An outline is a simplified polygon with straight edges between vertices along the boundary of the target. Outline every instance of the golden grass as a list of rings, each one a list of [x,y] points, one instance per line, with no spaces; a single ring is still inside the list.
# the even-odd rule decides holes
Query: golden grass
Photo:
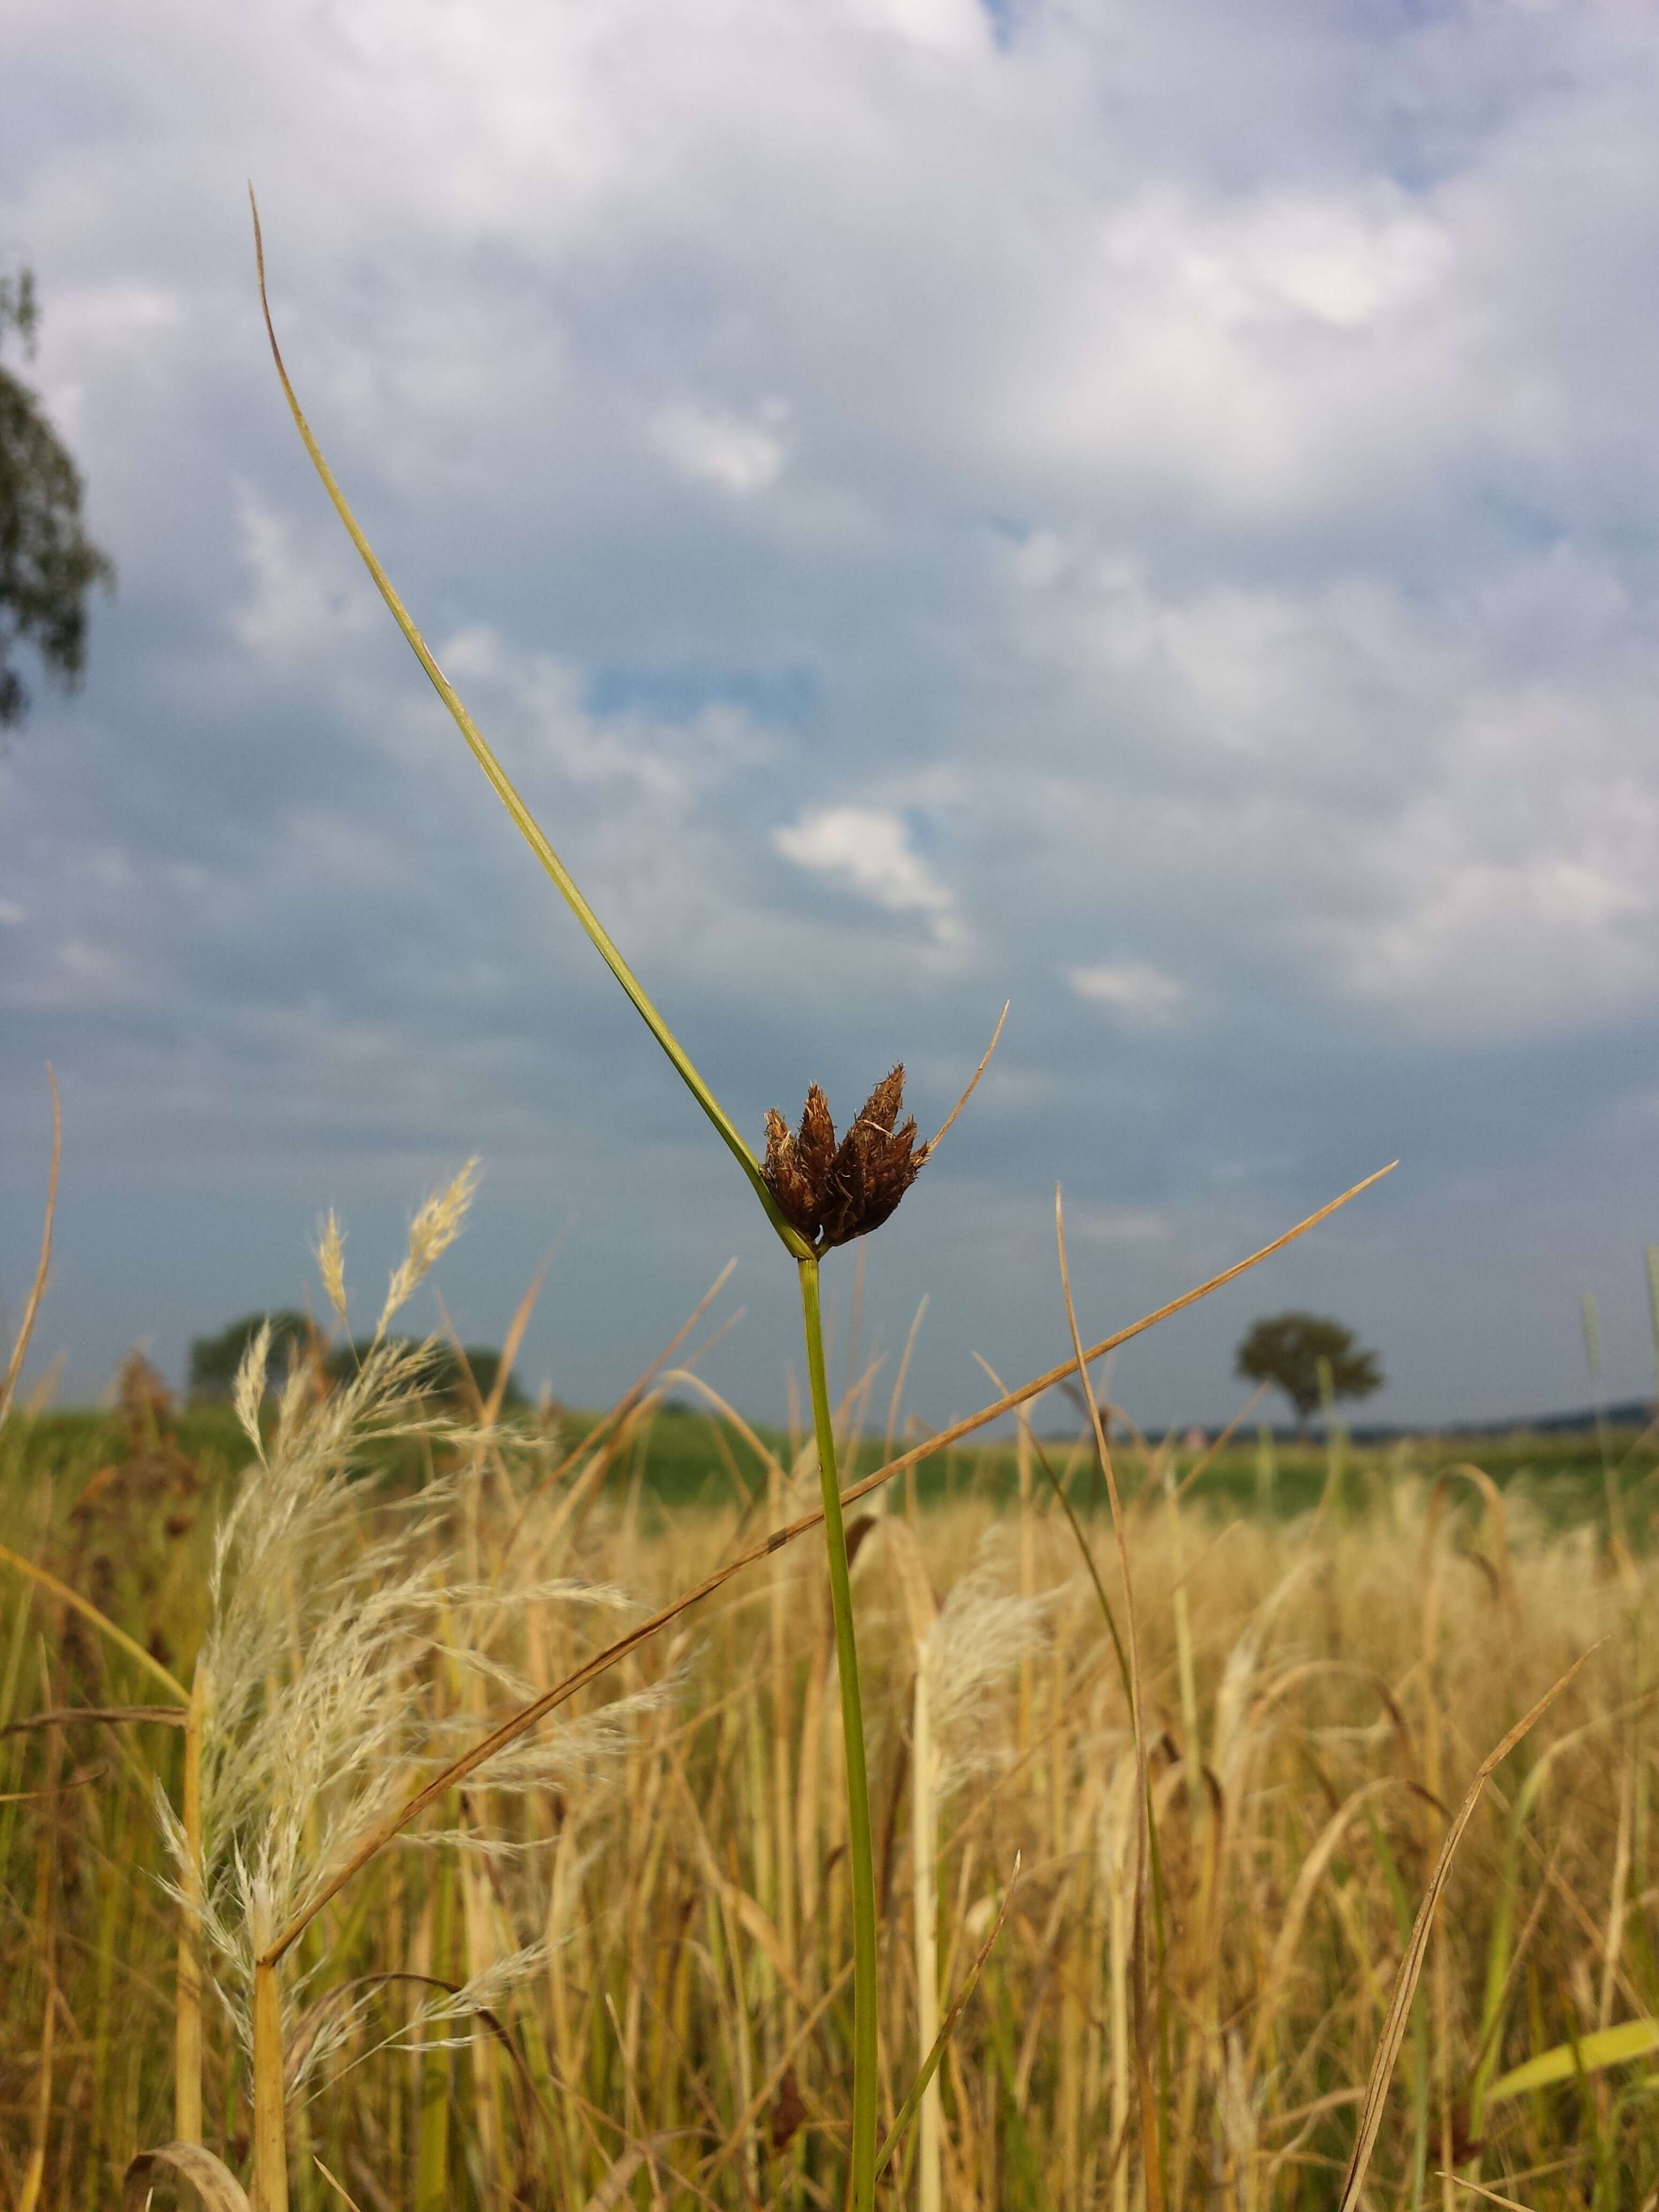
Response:
[[[1528,1498],[1395,1468],[1291,1523],[1176,1502],[1165,1463],[1116,1449],[1136,1601],[1154,1869],[1145,1969],[1155,2184],[1171,2206],[1329,2206],[1338,2199],[1399,1963],[1452,1811],[1490,1749],[1591,1644],[1609,1638],[1486,1790],[1452,1868],[1363,2198],[1376,2206],[1480,2203],[1475,2185],[1534,2207],[1643,2204],[1659,2182],[1648,2019],[1656,2015],[1652,1599],[1659,1570],[1584,1528],[1553,1532]],[[328,1904],[285,1961],[286,2161],[301,2207],[837,2205],[843,2181],[850,2075],[850,1898],[831,1628],[821,1561],[793,1548],[761,1560],[584,1693],[564,1761],[473,1776]],[[878,1844],[884,2136],[1000,1911],[1006,1917],[940,2064],[933,2118],[896,2145],[881,2198],[958,2208],[1137,2207],[1148,2201],[1134,2021],[1135,1750],[1120,1668],[1067,1519],[1030,1468],[1017,1498],[860,1513],[851,1524]],[[185,1731],[158,1717],[22,1728],[0,1741],[5,1978],[0,1988],[0,2188],[44,2204],[115,2204],[132,2154],[173,2135],[179,1923],[150,1777],[179,1804]],[[420,1535],[406,1569],[448,1595],[441,1629],[380,1654],[407,1700],[371,1781],[376,1803],[422,1779],[417,1757],[569,1674],[612,1633],[570,1587],[619,1587],[653,1608],[800,1511],[817,1484],[811,1453],[772,1468],[752,1508],[658,1514],[636,1477],[651,1391],[585,1449],[550,1429],[457,1432],[431,1441],[430,1515],[361,1484],[329,1503],[328,1546],[368,1559]],[[7,1585],[0,1719],[135,1705],[162,1672],[187,1682],[206,1626],[210,1528],[258,1469],[167,1513],[139,1472],[99,1484],[86,1512],[33,1475],[24,1420],[1,1469],[13,1546],[115,1620],[125,1649],[37,1578]],[[234,2172],[249,2163],[249,2058],[213,1988],[212,1955],[201,2027],[204,2138]],[[239,1741],[297,1741],[289,1692],[316,1665],[303,1607],[278,1595]],[[313,1804],[282,1807],[283,1863],[302,1884],[352,1842],[353,1784],[335,1770]],[[1126,1617],[1109,1522],[1082,1518],[1108,1602]],[[1088,1484],[1083,1439],[1051,1462],[1081,1507]],[[236,1840],[251,1855],[272,1806],[251,1784]],[[921,1784],[911,1761],[918,1710],[928,1735]]]

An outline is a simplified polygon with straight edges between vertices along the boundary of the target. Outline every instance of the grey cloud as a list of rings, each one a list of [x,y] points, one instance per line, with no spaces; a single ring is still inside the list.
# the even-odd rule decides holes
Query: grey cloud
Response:
[[[889,1331],[936,1290],[916,1384],[932,1406],[975,1389],[969,1344],[1009,1367],[1057,1356],[1048,1205],[1065,1179],[1090,1297],[1149,1304],[1400,1149],[1410,1170],[1319,1249],[1125,1366],[1149,1413],[1219,1411],[1239,1311],[1318,1295],[1378,1336],[1402,1414],[1571,1397],[1577,1289],[1600,1288],[1621,1389],[1640,1384],[1638,1264],[1654,1115],[1656,561],[1654,27],[1625,9],[979,9],[969,0],[866,0],[791,11],[747,0],[434,9],[89,6],[76,22],[29,0],[0,33],[0,233],[37,262],[46,310],[40,379],[82,455],[123,583],[79,698],[48,707],[0,766],[0,1111],[39,1142],[40,1060],[61,1063],[85,1206],[66,1249],[59,1325],[84,1380],[143,1332],[169,1357],[226,1302],[291,1296],[311,1216],[332,1200],[382,1227],[475,1148],[495,1164],[457,1285],[493,1328],[562,1219],[585,1286],[548,1319],[538,1352],[579,1395],[615,1388],[735,1243],[763,1281],[768,1255],[661,1064],[497,812],[340,536],[283,415],[252,301],[243,177],[259,184],[277,320],[307,406],[379,548],[551,835],[746,1127],[817,1079],[850,1094],[904,1055],[921,1115],[947,1108],[1006,994],[1016,1003],[999,1067],[870,1264]],[[789,1334],[756,1289],[726,1379],[771,1405]],[[0,1167],[7,1223],[26,1225],[38,1182],[22,1141]]]

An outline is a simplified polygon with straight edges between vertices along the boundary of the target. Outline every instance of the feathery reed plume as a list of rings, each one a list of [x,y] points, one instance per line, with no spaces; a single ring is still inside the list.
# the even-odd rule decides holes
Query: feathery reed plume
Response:
[[[932,1796],[936,1809],[970,1780],[995,1772],[1014,1755],[1007,1730],[1009,1692],[1022,1663],[1037,1653],[1059,1594],[1051,1590],[1023,1596],[1012,1589],[1005,1530],[988,1529],[970,1568],[953,1583],[916,1655],[917,1676],[928,1700],[933,1765]]]
[[[385,1446],[400,1437],[459,1447],[468,1434],[431,1412],[428,1394],[436,1348],[378,1339],[353,1376],[319,1396],[298,1369],[285,1384],[269,1435],[262,1417],[270,1324],[250,1342],[232,1395],[256,1457],[218,1531],[210,1581],[210,1622],[198,1666],[198,1820],[186,1826],[158,1790],[158,1811],[175,1863],[174,1893],[198,1917],[218,1990],[252,2057],[255,2095],[253,2201],[258,2212],[280,2212],[286,2201],[285,2110],[303,2083],[348,2039],[363,2008],[337,2006],[322,2027],[289,2045],[298,2006],[320,1962],[283,1976],[266,1954],[275,1937],[404,1794],[410,1766],[430,1761],[477,1724],[432,1695],[439,1676],[488,1681],[521,1701],[534,1686],[487,1648],[506,1613],[574,1604],[613,1610],[629,1602],[616,1586],[566,1575],[468,1583],[444,1564],[460,1503],[459,1472],[434,1473],[410,1496],[387,1490]],[[492,1796],[591,1786],[626,1745],[628,1719],[666,1693],[659,1685],[538,1740],[515,1742],[482,1771]],[[458,1231],[476,1176],[473,1164],[417,1213],[401,1277],[412,1287]],[[439,1995],[415,2016],[448,2020],[486,2008],[512,1979],[538,1971],[545,1953],[532,1942],[489,1962],[488,1988]],[[416,1839],[438,1847],[464,1840],[452,1829]],[[488,1852],[491,1838],[467,1836],[467,1844]]]
[[[343,1328],[349,1329],[344,1272],[343,1249],[345,1238],[333,1208],[329,1209],[315,1247],[315,1257],[327,1299]]]
[[[469,1159],[448,1186],[429,1196],[413,1217],[404,1256],[390,1278],[386,1297],[376,1327],[376,1338],[383,1336],[392,1319],[459,1233],[477,1185],[481,1164],[476,1158]],[[328,1225],[336,1231],[334,1253],[329,1253],[326,1241],[317,1256],[331,1302],[343,1310],[344,1293],[342,1273],[337,1303],[329,1279],[330,1260],[339,1265],[337,1233],[331,1213]]]

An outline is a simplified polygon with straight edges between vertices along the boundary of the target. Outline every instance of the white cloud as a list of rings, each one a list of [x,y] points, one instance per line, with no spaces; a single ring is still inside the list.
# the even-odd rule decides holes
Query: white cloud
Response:
[[[1407,810],[1397,838],[1371,841],[1368,857],[1381,910],[1310,930],[1334,955],[1339,984],[1355,999],[1428,1036],[1472,1042],[1577,1029],[1650,1007],[1659,994],[1659,897],[1651,860],[1659,846],[1659,796],[1632,783],[1577,793],[1566,783],[1552,821],[1517,851],[1497,824],[1477,826],[1437,795]]]
[[[0,926],[19,927],[27,920],[26,910],[21,902],[9,898],[0,898]]]
[[[798,866],[827,878],[889,912],[927,915],[935,942],[945,943],[958,933],[954,896],[911,848],[908,828],[900,815],[885,809],[846,806],[805,811],[794,824],[776,829],[772,838],[777,850]]]
[[[868,24],[872,30],[897,35],[922,47],[959,55],[978,55],[990,46],[989,13],[978,0],[853,0],[854,18]]]
[[[1442,596],[1370,574],[1270,584],[1236,579],[1174,585],[1091,532],[1047,530],[1001,551],[1000,569],[1034,676],[1027,719],[1046,719],[1054,732],[1046,776],[1004,775],[994,803],[1022,854],[1040,838],[1070,914],[1139,936],[1151,953],[1178,938],[1250,979],[1228,989],[1239,1006],[1271,975],[1311,1006],[1336,1004],[1401,1033],[1470,1042],[1557,1036],[1638,1013],[1659,994],[1659,902],[1650,864],[1659,823],[1650,703],[1659,688],[1659,607],[1608,553],[1559,546],[1486,562]],[[1110,974],[1100,994],[1129,1002],[1134,984]]]
[[[746,499],[772,488],[782,472],[787,455],[788,404],[773,398],[748,416],[691,401],[681,401],[659,410],[650,425],[657,446],[674,469],[688,479],[709,484],[737,500]]]
[[[1168,1027],[1179,1015],[1188,999],[1186,988],[1179,980],[1150,965],[1138,963],[1121,963],[1071,967],[1066,977],[1075,995],[1104,1008],[1134,1026],[1156,1029]]]
[[[374,586],[341,534],[302,532],[290,516],[273,506],[246,483],[236,488],[244,594],[229,616],[234,635],[244,647],[275,668],[313,679],[326,666],[326,656],[375,632],[381,617]]]

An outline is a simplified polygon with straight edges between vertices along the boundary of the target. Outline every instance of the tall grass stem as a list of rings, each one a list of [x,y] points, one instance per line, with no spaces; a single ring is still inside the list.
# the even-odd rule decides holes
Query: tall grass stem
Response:
[[[939,1982],[935,1759],[927,1649],[919,1650],[914,1697],[911,1755],[913,1793],[913,1887],[918,2041],[924,2055],[930,2051],[939,2033]],[[917,2173],[919,2212],[942,2212],[941,2102],[938,2081],[933,2079],[922,2093]]]
[[[88,1599],[37,1564],[0,1544],[0,1560],[26,1576],[88,1621],[167,1689],[179,1705],[188,1706],[191,1693],[160,1662]]]
[[[202,2131],[202,1924],[200,1887],[203,1857],[202,1783],[203,1725],[207,1682],[206,1665],[198,1662],[184,1731],[180,1813],[186,1853],[181,1883],[186,1900],[181,1907],[175,1995],[174,2134],[177,2141],[199,2143]]]
[[[1142,2130],[1143,2185],[1148,2212],[1164,2212],[1166,2198],[1162,2104],[1154,2091],[1151,2067],[1153,2021],[1147,1971],[1147,1881],[1152,1823],[1138,1628],[1126,1522],[1108,1441],[1090,1376],[1072,1292],[1060,1192],[1055,1188],[1055,1224],[1060,1279],[1074,1355],[1074,1370],[1085,1399],[1101,1468],[1105,1478],[1124,1593],[1124,1642],[1127,1662],[1127,1686],[1136,1765],[1136,1820],[1132,1966],[1135,2027],[1135,2051]]]
[[[280,1997],[276,1965],[258,1960],[254,1968],[252,2026],[253,2045],[253,2160],[252,2200],[253,2212],[288,2212],[289,2201],[283,2076],[283,2054]]]
[[[61,1103],[54,1071],[48,1062],[46,1071],[52,1101],[53,1137],[40,1249],[36,1270],[0,1387],[0,1427],[4,1425],[33,1334],[34,1323],[49,1277],[62,1149],[62,1122]]]
[[[325,489],[395,622],[520,834],[575,915],[580,926],[745,1176],[781,1241],[798,1261],[810,1248],[781,1213],[752,1152],[604,927],[500,763],[443,671],[371,547],[314,437],[288,375],[276,340],[266,293],[262,236],[251,188],[260,300],[273,358],[294,422]]]
[[[845,1750],[854,1932],[854,2063],[850,2179],[850,2212],[872,2212],[876,2174],[878,2047],[877,1926],[872,1833],[851,1586],[823,1348],[817,1261],[810,1256],[799,1261],[805,1340],[819,1470]]]

